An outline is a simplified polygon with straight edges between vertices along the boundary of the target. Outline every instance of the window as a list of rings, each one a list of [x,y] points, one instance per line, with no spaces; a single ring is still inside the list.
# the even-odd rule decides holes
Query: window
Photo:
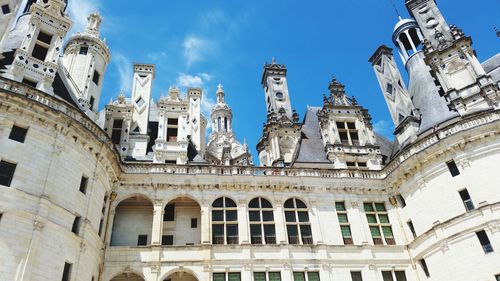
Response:
[[[88,51],[88,47],[86,46],[82,46],[79,51],[79,54],[82,55],[87,55]]]
[[[168,118],[167,121],[167,141],[170,142],[175,142],[177,141],[178,129],[178,119],[176,118]]]
[[[72,227],[72,232],[77,235],[79,234],[80,224],[81,218],[80,216],[76,216],[74,219],[74,221]]]
[[[162,245],[173,245],[173,237],[174,239],[173,235],[163,235],[162,238]]]
[[[83,175],[81,179],[79,191],[84,194],[86,194],[87,187],[88,183],[88,178],[84,176]]]
[[[476,234],[482,246],[485,253],[490,253],[494,251],[491,244],[486,232],[483,229],[482,231],[476,232]]]
[[[241,281],[241,274],[238,272],[231,272],[227,273],[213,273],[213,277],[212,280],[215,281]]]
[[[430,276],[429,270],[426,263],[425,259],[421,259],[419,262],[421,266],[423,271],[427,278],[431,277]]]
[[[98,71],[94,70],[92,81],[97,85],[99,85],[100,77],[100,73]]]
[[[164,212],[163,221],[174,221],[175,219],[175,204],[167,204],[165,207]]]
[[[383,281],[407,281],[406,276],[404,271],[382,271],[382,273]]]
[[[308,273],[300,272],[293,272],[293,280],[296,281],[320,281],[319,274],[318,272],[306,272]]]
[[[417,238],[417,235],[413,224],[411,220],[410,219],[407,223],[408,226],[413,236],[413,238]]]
[[[99,224],[98,235],[101,236],[102,234],[103,227],[104,221],[104,220],[102,217]]]
[[[52,35],[47,34],[42,31],[39,32],[39,33],[33,49],[32,56],[42,61],[45,61],[48,52],[52,39]]]
[[[338,219],[340,226],[342,237],[343,237],[344,245],[349,245],[353,244],[352,233],[351,234],[350,224],[348,218],[347,211],[345,206],[345,202],[336,202],[335,205],[336,210]]]
[[[274,225],[273,207],[271,203],[267,200],[263,198],[259,197],[254,199],[250,201],[249,206],[249,219],[250,223],[251,243],[254,244],[276,244],[275,223]]]
[[[197,228],[198,226],[197,222],[197,218],[191,218],[191,228]]]
[[[337,128],[338,130],[341,143],[345,145],[360,145],[358,132],[356,128],[355,123],[353,122],[341,121],[343,122],[336,122]]]
[[[67,262],[66,262],[64,266],[62,278],[62,281],[68,281],[70,280],[71,270],[72,264],[71,264]]]
[[[25,139],[28,129],[19,127],[15,125],[14,125],[11,130],[10,134],[9,135],[9,139],[22,143],[24,143]]]
[[[226,197],[222,197],[215,200],[212,205],[212,244],[238,244],[238,224],[237,207],[236,203],[232,200]]]
[[[455,160],[452,160],[446,163],[450,172],[452,176],[453,177],[454,177],[460,174],[460,172],[455,162],[453,161]]]
[[[499,281],[500,281],[500,274],[496,275],[495,276],[496,280]]]
[[[27,78],[23,78],[22,83],[30,86],[36,88],[38,83],[35,81],[31,80]]]
[[[279,272],[254,272],[254,281],[281,281],[281,273]]]
[[[388,245],[395,245],[395,242],[391,226],[386,208],[384,203],[376,203],[370,202],[368,203],[364,203],[364,209],[372,237],[374,245],[384,245],[383,240]]]
[[[148,235],[138,235],[138,239],[137,246],[146,246],[147,244]]]
[[[354,169],[365,169],[367,168],[367,164],[366,162],[350,161],[351,162],[346,162],[347,168]]]
[[[1,8],[4,15],[9,14],[11,12],[10,8],[8,4],[4,5],[2,5]]]
[[[312,236],[311,227],[309,220],[308,209],[304,202],[300,200],[295,198],[291,198],[284,203],[285,218],[286,222],[288,240],[289,244],[313,244]]]
[[[466,211],[470,211],[474,210],[474,205],[470,196],[467,190],[468,189],[464,189],[464,190],[459,191],[459,194],[463,202],[464,206],[466,210]]]
[[[95,99],[92,95],[90,98],[89,105],[91,110],[93,110],[95,101]]]
[[[123,124],[123,119],[116,119],[113,121],[112,134],[111,139],[114,144],[119,145],[121,140],[121,136]]]
[[[401,194],[397,194],[399,195],[396,195],[397,201],[399,201],[399,202],[403,208],[406,207],[406,202],[404,198]]]
[[[8,186],[8,188],[11,184],[16,167],[16,164],[4,161],[0,161],[0,185]]]
[[[351,271],[351,277],[352,281],[363,281],[362,276],[362,275],[361,271]]]

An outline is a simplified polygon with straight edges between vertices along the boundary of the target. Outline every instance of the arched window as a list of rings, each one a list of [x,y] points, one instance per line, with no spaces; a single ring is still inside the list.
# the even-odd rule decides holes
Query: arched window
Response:
[[[287,231],[288,240],[289,244],[313,244],[312,236],[307,207],[304,202],[300,200],[295,198],[291,198],[285,202],[284,206],[285,216]]]
[[[276,244],[275,226],[274,222],[273,209],[272,204],[267,200],[260,197],[254,199],[250,201],[249,206],[249,218],[250,224],[251,244]]]
[[[212,205],[212,244],[238,244],[238,227],[237,208],[236,203],[232,200],[226,197],[222,197],[215,200]]]

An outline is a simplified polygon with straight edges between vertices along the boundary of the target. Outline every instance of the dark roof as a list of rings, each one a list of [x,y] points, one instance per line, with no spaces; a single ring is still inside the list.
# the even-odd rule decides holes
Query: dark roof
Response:
[[[296,159],[293,163],[331,163],[327,158],[320,130],[320,126],[319,121],[317,116],[317,112],[322,109],[319,107],[308,107],[305,115],[303,124],[301,130],[301,138]]]
[[[79,108],[78,104],[74,101],[64,83],[58,72],[57,71],[54,81],[52,85],[53,86],[54,94],[59,97],[63,99],[72,105],[76,108],[79,109]]]

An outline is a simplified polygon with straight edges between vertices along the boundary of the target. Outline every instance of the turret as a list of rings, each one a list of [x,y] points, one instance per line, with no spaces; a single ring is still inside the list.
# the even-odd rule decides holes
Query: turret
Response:
[[[104,40],[100,38],[100,32],[101,16],[95,13],[88,16],[88,23],[86,29],[83,33],[76,33],[67,42],[64,49],[63,64],[70,83],[69,84],[78,99],[78,102],[91,118],[96,118],[97,111],[102,90],[104,74],[110,61],[110,52]]]
[[[52,84],[58,69],[58,61],[64,38],[73,23],[65,12],[66,2],[61,0],[39,0],[37,1],[28,1],[26,8],[26,13],[19,18],[15,27],[9,34],[2,47],[2,53],[12,61],[6,62],[6,69],[2,76],[17,81],[22,82],[36,88],[49,94],[53,94]]]
[[[287,72],[286,66],[282,64],[277,64],[273,57],[271,64],[265,64],[261,83],[264,88],[265,92],[266,104],[268,113],[273,112],[284,112],[291,120],[293,113],[291,107],[291,103],[288,88],[287,80],[286,76]]]

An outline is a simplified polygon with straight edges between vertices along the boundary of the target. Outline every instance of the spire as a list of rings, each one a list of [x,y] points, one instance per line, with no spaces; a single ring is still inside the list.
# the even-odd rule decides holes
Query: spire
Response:
[[[495,29],[497,37],[500,37],[500,31],[496,26]]]
[[[352,105],[351,101],[350,101],[349,97],[347,97],[345,90],[345,85],[341,84],[336,78],[334,75],[330,83],[329,82],[330,98],[324,98],[325,104],[336,105],[348,106]]]
[[[87,18],[87,24],[85,32],[92,35],[97,36],[99,36],[101,21],[102,23],[102,18],[97,12],[90,14]]]
[[[225,103],[224,96],[225,96],[224,92],[223,87],[221,84],[218,84],[217,88],[218,87],[216,95],[217,95],[217,103]]]

